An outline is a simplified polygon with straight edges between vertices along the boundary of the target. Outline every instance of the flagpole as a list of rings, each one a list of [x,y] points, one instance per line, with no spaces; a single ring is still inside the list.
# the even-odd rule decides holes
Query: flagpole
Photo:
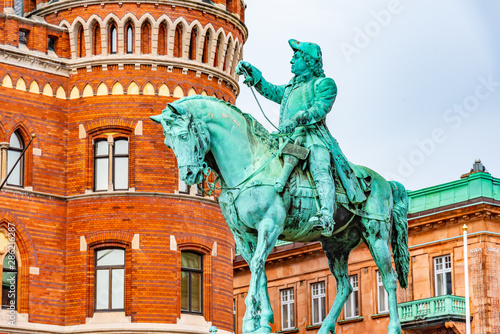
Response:
[[[468,227],[464,224],[462,228],[463,230],[464,255],[464,267],[465,289],[465,302],[466,324],[466,334],[471,334],[470,321],[470,307],[469,284],[469,271],[468,264],[467,231]]]

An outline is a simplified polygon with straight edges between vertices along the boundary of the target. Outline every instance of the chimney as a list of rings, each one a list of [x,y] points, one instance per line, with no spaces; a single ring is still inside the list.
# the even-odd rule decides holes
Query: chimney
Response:
[[[485,167],[482,163],[480,159],[476,159],[470,172],[462,175],[461,178],[465,178],[474,173],[483,172],[488,173]]]

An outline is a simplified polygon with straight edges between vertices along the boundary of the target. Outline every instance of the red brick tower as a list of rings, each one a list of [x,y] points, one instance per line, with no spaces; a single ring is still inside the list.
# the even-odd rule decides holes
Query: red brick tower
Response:
[[[233,331],[232,298],[232,272],[233,242],[216,202],[211,198],[199,196],[179,183],[175,156],[163,143],[161,128],[149,121],[149,116],[159,113],[167,103],[183,96],[198,94],[213,96],[234,103],[239,89],[234,71],[247,36],[243,21],[245,4],[240,0],[203,0],[75,1],[5,0],[0,6],[0,177],[5,180],[7,172],[29,142],[32,134],[36,136],[0,194],[0,261],[4,285],[0,315],[0,332],[31,333],[36,330],[45,330],[49,333],[78,332],[176,332],[194,331],[206,334],[213,324],[222,332]]]

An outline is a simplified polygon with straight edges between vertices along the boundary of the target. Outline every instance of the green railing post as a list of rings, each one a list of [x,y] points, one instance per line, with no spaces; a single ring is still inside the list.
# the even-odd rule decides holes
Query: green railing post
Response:
[[[443,301],[445,301],[445,310],[446,314],[455,314],[454,309],[453,311],[452,305],[453,299],[451,298],[447,298]]]

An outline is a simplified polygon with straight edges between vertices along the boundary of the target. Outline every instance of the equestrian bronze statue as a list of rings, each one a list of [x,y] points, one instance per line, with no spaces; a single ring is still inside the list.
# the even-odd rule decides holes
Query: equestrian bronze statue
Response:
[[[294,55],[291,61],[293,77],[287,85],[274,85],[265,80],[258,69],[246,62],[239,62],[237,72],[245,76],[245,83],[256,88],[259,93],[280,105],[279,133],[271,134],[252,117],[230,104],[212,97],[197,96],[187,97],[168,104],[161,114],[150,118],[162,125],[165,138],[165,144],[173,150],[177,158],[180,179],[189,185],[200,183],[210,170],[215,171],[220,187],[218,201],[225,219],[234,236],[237,249],[248,264],[251,272],[251,281],[245,303],[247,307],[243,321],[243,333],[269,333],[274,320],[268,293],[265,261],[278,240],[297,242],[320,241],[328,261],[330,270],[337,280],[337,293],[333,304],[318,333],[322,334],[335,333],[335,325],[340,313],[352,290],[348,276],[348,258],[351,251],[364,240],[380,271],[388,296],[390,317],[389,334],[402,333],[397,308],[397,280],[404,289],[407,285],[409,265],[407,209],[408,200],[405,188],[398,182],[389,182],[370,169],[352,164],[346,159],[337,142],[327,129],[325,118],[332,108],[337,92],[334,80],[324,76],[321,49],[317,44],[289,40]]]

